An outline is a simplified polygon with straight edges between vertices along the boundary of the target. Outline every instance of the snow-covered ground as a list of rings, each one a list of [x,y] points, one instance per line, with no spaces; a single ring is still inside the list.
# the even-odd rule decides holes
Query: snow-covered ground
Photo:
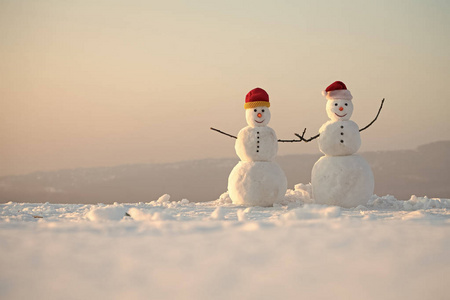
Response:
[[[295,190],[288,190],[284,203],[269,208],[257,207],[248,208],[232,205],[226,193],[219,200],[203,203],[193,203],[186,200],[171,202],[168,195],[148,203],[101,205],[7,203],[0,206],[0,299],[446,299],[450,297],[446,283],[450,275],[450,200],[412,196],[408,201],[397,200],[393,196],[373,197],[367,205],[352,209],[315,205],[308,195],[308,186],[298,185]]]

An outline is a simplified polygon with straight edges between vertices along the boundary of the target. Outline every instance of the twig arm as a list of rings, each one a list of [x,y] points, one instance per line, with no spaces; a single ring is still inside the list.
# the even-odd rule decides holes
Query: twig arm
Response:
[[[303,141],[300,139],[296,140],[298,139],[290,140],[285,140],[279,139],[276,141],[281,142],[299,142]]]
[[[237,137],[224,132],[220,130],[216,129],[212,127],[209,128],[214,131],[215,131],[230,137],[237,139]]]
[[[296,136],[300,137],[303,141],[308,142],[309,142],[319,137],[320,135],[321,134],[314,135],[316,136],[311,137],[308,139],[304,139],[303,136],[306,130],[307,129],[305,129],[301,137],[299,134],[295,133]]]
[[[381,103],[380,107],[376,116],[373,121],[368,124],[368,125],[358,131],[360,132],[366,129],[374,123],[377,119],[380,113],[383,106],[383,104],[385,100],[384,97]]]
[[[279,139],[278,142],[300,142],[304,140],[303,137],[306,131],[306,127],[303,132],[302,136],[298,135],[297,135],[299,138],[299,140],[283,140]]]

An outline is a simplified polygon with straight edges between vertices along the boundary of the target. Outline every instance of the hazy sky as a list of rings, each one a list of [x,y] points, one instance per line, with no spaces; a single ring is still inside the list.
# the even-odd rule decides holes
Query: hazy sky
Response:
[[[450,4],[448,0],[432,1],[261,1],[145,1],[94,1],[0,0],[0,175],[19,174],[42,170],[140,163],[165,162],[207,158],[234,157],[234,140],[209,130],[213,126],[235,135],[246,125],[243,104],[246,93],[256,87],[264,88],[270,95],[272,118],[269,126],[275,129],[279,138],[294,138],[293,133],[308,128],[307,136],[315,134],[327,118],[322,90],[335,80],[343,81],[354,96],[354,111],[352,119],[362,127],[374,118],[382,98],[387,100],[378,122],[362,133],[362,151],[413,148],[421,144],[450,138],[449,114],[450,106]],[[281,144],[278,154],[318,153],[317,142],[306,144]]]

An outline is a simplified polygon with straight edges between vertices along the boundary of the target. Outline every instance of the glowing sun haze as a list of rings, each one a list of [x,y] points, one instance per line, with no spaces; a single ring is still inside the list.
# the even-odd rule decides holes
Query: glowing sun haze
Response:
[[[328,120],[325,108],[327,100],[320,94],[334,80],[344,81],[353,96],[354,111],[351,119],[361,127],[367,125],[375,116],[382,98],[386,98],[385,106],[377,122],[362,134],[362,151],[377,150],[409,149],[428,142],[450,139],[449,121],[450,99],[446,91],[450,77],[450,2],[446,1],[181,1],[20,1],[0,0],[0,175],[19,174],[42,170],[227,157],[235,157],[234,140],[209,130],[212,126],[234,135],[246,125],[244,103],[246,93],[257,86],[265,89],[270,97],[272,118],[270,124],[280,139],[289,139],[307,127],[306,137],[316,134],[320,126]],[[319,153],[317,143],[280,144],[278,155],[308,153]]]

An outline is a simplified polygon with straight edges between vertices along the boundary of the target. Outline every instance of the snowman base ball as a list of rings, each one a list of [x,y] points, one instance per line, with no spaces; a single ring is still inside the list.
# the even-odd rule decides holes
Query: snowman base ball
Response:
[[[287,180],[284,173],[277,163],[268,161],[247,161],[249,162],[240,161],[233,169],[230,174],[228,180],[228,189],[229,195],[232,200],[233,204],[249,206],[271,206],[275,203],[281,202],[284,198],[287,188]]]
[[[312,171],[311,181],[313,196],[316,203],[329,205],[340,206],[346,208],[356,207],[359,205],[366,205],[373,194],[374,190],[374,177],[371,169],[365,159],[357,154],[344,156],[322,156],[315,164]]]

